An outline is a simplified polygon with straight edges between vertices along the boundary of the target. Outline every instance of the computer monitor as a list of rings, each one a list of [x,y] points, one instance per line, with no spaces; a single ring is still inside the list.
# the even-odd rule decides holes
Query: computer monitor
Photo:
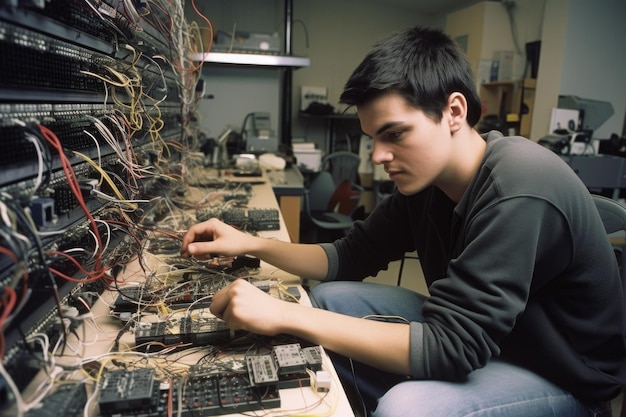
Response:
[[[578,125],[579,129],[590,130],[594,131],[598,128],[614,114],[614,110],[612,104],[608,102],[597,100],[581,98],[573,95],[559,95],[558,102],[558,108],[578,110],[580,111],[580,122]]]

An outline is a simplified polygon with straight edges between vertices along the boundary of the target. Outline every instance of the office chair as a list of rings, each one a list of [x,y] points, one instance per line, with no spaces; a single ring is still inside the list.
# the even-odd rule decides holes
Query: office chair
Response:
[[[626,208],[616,201],[612,199],[598,195],[593,194],[592,196],[603,223],[606,231],[608,235],[621,231],[626,231]],[[626,257],[623,253],[623,247],[619,245],[614,245],[614,249],[619,263],[620,273],[625,295],[626,293]],[[622,391],[623,397],[621,407],[620,417],[626,417],[626,392]]]
[[[323,159],[321,165],[321,171],[330,172],[336,187],[329,204],[329,209],[352,217],[358,205],[361,195],[364,190],[360,184],[358,170],[361,160],[357,154],[347,151],[338,151],[327,155]]]
[[[358,154],[347,151],[338,151],[326,155],[322,160],[320,170],[330,172],[335,183],[337,185],[341,184],[344,180],[348,180],[355,184],[359,184],[358,170],[361,160]]]
[[[592,194],[594,202],[604,225],[607,235],[621,231],[626,231],[626,207],[614,200],[603,196]],[[614,245],[614,247],[619,264],[620,272],[625,292],[626,290],[626,256],[623,256],[623,248],[618,245]]]
[[[326,171],[322,171],[314,178],[308,188],[305,189],[304,196],[304,211],[306,216],[315,229],[337,232],[331,235],[338,237],[352,227],[354,220],[351,216],[352,212],[348,213],[344,210],[340,213],[341,203],[345,203],[346,200],[338,202],[336,205],[332,205],[331,201],[340,199],[336,197],[336,192],[337,188],[330,172]],[[358,202],[362,191],[361,187],[357,185],[352,185],[347,199]],[[314,234],[313,240],[317,242],[318,236],[317,230],[313,230]]]
[[[353,215],[357,207],[363,191],[363,187],[356,183],[360,161],[359,156],[353,153],[341,151],[329,154],[323,159],[320,172],[314,177],[309,186],[305,189],[304,198],[304,213],[314,228],[314,241],[318,240],[318,230],[330,231],[333,238],[339,237],[351,228],[354,222]]]

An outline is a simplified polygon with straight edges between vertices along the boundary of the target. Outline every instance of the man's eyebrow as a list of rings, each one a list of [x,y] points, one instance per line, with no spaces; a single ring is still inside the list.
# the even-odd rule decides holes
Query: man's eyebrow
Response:
[[[389,129],[390,129],[399,125],[402,125],[402,122],[398,121],[394,122],[388,122],[382,125],[376,132],[377,136],[378,135]]]

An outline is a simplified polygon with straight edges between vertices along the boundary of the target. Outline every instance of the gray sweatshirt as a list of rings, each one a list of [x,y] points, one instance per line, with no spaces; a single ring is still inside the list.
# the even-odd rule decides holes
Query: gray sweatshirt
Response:
[[[423,308],[424,323],[411,323],[411,377],[417,379],[460,380],[473,370],[484,366],[491,357],[498,356],[536,372],[584,400],[607,400],[615,397],[626,383],[626,308],[616,259],[588,190],[567,164],[551,151],[522,137],[503,137],[498,131],[484,135],[488,145],[484,160],[461,200],[456,205],[436,187],[430,187],[414,195],[404,196],[397,192],[377,206],[364,222],[358,222],[346,237],[331,244],[322,244],[329,257],[328,280],[358,280],[374,275],[407,252],[417,250],[430,294]]]

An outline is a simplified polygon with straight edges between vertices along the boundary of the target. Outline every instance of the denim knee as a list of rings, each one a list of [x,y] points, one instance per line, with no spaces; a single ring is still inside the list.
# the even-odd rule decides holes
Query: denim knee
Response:
[[[379,399],[376,409],[372,413],[372,417],[502,417],[535,417],[540,416],[563,417],[607,417],[611,415],[605,403],[587,404],[577,399],[567,392],[528,370],[496,360],[484,367],[471,373],[466,381],[460,382],[436,381],[406,381],[392,387]]]

